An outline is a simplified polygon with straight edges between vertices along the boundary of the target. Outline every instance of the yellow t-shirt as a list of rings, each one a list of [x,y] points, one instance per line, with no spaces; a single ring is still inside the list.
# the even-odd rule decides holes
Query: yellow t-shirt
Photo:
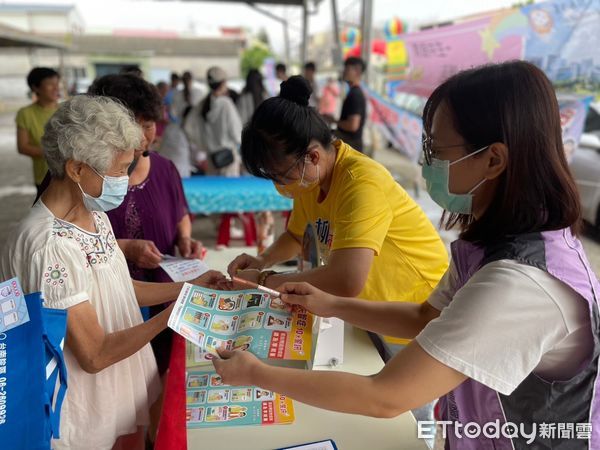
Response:
[[[375,256],[365,285],[359,297],[370,300],[401,301],[420,303],[426,300],[445,272],[448,266],[448,256],[444,245],[434,227],[423,211],[382,165],[360,153],[338,139],[334,144],[337,154],[331,187],[325,199],[318,203],[319,189],[309,192],[295,199],[288,229],[292,234],[302,237],[307,224],[311,223],[315,226],[322,256],[325,262],[330,251],[348,248],[368,248],[374,250]],[[386,337],[386,341],[396,343],[407,343],[409,340]]]
[[[16,120],[17,127],[24,129],[28,132],[30,144],[41,147],[41,139],[44,133],[44,126],[57,109],[55,108],[44,108],[36,103],[34,103],[26,107],[22,108],[17,112]],[[45,158],[41,157],[32,157],[33,163],[34,180],[36,185],[40,185],[45,177],[48,168]]]

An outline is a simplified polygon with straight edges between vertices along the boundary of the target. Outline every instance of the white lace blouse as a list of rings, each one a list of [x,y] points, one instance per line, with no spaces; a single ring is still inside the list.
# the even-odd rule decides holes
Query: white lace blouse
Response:
[[[143,322],[124,255],[118,246],[106,213],[94,213],[97,233],[91,233],[55,217],[39,200],[9,238],[0,259],[0,273],[2,280],[18,276],[25,293],[42,291],[46,308],[66,309],[88,300],[95,308],[100,324],[107,334],[137,325]],[[149,344],[133,355],[95,374],[86,373],[80,366],[66,343],[65,354],[68,372],[68,389],[61,413],[60,439],[53,442],[53,449],[82,449],[110,450],[118,436],[135,432],[137,427],[149,424],[149,407],[159,394],[160,383],[154,356]]]

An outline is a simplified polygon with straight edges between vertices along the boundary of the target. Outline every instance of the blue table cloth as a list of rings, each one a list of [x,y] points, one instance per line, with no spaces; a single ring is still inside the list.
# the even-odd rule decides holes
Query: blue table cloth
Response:
[[[251,176],[245,176],[237,178],[230,178],[219,176],[195,176],[182,180],[184,192],[191,213],[198,214],[210,214],[232,212],[288,211],[292,209],[292,200],[282,196],[277,192],[271,181]]]

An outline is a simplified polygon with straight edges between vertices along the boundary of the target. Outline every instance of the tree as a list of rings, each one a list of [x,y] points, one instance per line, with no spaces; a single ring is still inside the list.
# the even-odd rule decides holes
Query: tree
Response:
[[[263,28],[261,28],[258,33],[257,36],[257,40],[263,43],[269,48],[270,48],[270,44],[269,37],[265,29]]]
[[[262,41],[256,41],[248,48],[242,53],[241,60],[241,68],[242,76],[245,77],[250,69],[260,69],[263,64],[265,59],[273,55],[270,50]]]

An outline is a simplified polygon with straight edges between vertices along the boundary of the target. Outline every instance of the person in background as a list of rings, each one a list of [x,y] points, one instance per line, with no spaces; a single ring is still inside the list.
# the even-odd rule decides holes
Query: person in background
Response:
[[[227,90],[227,94],[234,104],[237,104],[238,101],[240,96],[240,93],[239,93],[234,89],[228,86]]]
[[[276,64],[275,68],[275,72],[276,78],[282,82],[287,80],[288,78],[287,72],[287,68],[285,64],[281,62],[280,62]]]
[[[237,105],[242,124],[246,124],[251,119],[252,115],[256,109],[268,96],[268,95],[263,83],[263,77],[259,70],[255,69],[249,69],[246,79],[246,83],[238,100]]]
[[[333,77],[329,77],[325,86],[323,87],[319,103],[319,112],[329,124],[333,122],[338,110],[338,102],[340,95],[340,90],[338,82]]]
[[[90,94],[106,96],[119,100],[132,112],[143,131],[144,141],[135,151],[133,162],[129,169],[129,179],[127,193],[121,205],[108,213],[116,238],[128,261],[131,277],[136,280],[152,282],[170,282],[170,277],[158,266],[164,255],[176,255],[176,251],[185,258],[201,258],[202,243],[192,238],[192,224],[180,177],[173,163],[156,153],[148,150],[155,137],[156,123],[161,117],[161,100],[155,87],[141,78],[130,75],[107,75],[95,81],[90,88]],[[164,330],[151,342],[161,376],[165,374],[169,363],[172,335],[171,330]],[[152,410],[154,427],[158,422],[161,404],[159,400]],[[163,312],[163,305],[150,306],[149,316],[153,317]],[[154,428],[149,431],[149,439],[153,441]]]
[[[267,92],[263,84],[263,75],[256,69],[250,69],[246,78],[246,84],[238,101],[237,106],[243,124],[247,124],[251,119],[256,109],[262,102],[268,98]],[[264,211],[255,214],[256,221],[257,243],[258,253],[260,254],[274,242],[274,218],[271,211]]]
[[[183,89],[174,93],[171,108],[171,113],[175,119],[180,121],[185,110],[189,107],[195,107],[202,100],[204,93],[202,90],[194,86],[193,74],[189,71],[184,72],[182,77]]]
[[[125,66],[121,69],[119,73],[122,74],[127,74],[137,76],[141,78],[144,76],[143,72],[139,66],[140,65],[129,65]]]
[[[316,78],[316,66],[314,62],[310,61],[304,65],[304,70],[303,74],[304,78],[308,81],[312,90],[312,94],[309,100],[309,106],[317,108],[319,104],[319,89],[318,84]]]
[[[191,144],[197,151],[206,153],[206,174],[230,177],[240,177],[240,162],[239,147],[241,140],[242,123],[237,110],[228,93],[226,74],[220,67],[211,67],[207,72],[207,79],[210,91],[204,100],[189,113],[184,128]],[[242,237],[241,229],[235,227],[230,219],[231,215],[226,214],[221,216],[221,227],[227,228],[229,223],[230,235]],[[223,249],[226,244],[222,239],[216,243],[218,249]],[[239,221],[247,220],[243,214],[238,214]]]
[[[169,88],[168,84],[164,81],[159,81],[156,85],[157,90],[162,100],[162,116],[160,120],[156,124],[156,137],[159,143],[163,135],[165,129],[169,122],[168,109],[165,99],[168,94]]]
[[[51,442],[54,450],[140,450],[144,448],[143,430],[149,423],[149,407],[159,394],[160,383],[155,362],[148,342],[166,327],[171,308],[164,309],[161,314],[146,322],[141,319],[140,306],[159,305],[176,298],[184,283],[150,283],[133,280],[130,276],[125,258],[117,243],[106,212],[119,205],[127,191],[127,171],[143,138],[141,128],[129,111],[117,101],[107,98],[79,95],[61,104],[46,125],[42,144],[52,177],[48,188],[7,240],[0,257],[0,279],[19,277],[24,293],[42,292],[45,307],[67,310],[67,328],[64,352],[68,373],[68,388],[61,412],[60,439]],[[218,287],[225,277],[212,271],[193,281],[197,285]],[[10,443],[3,443],[2,448],[11,448]]]
[[[177,122],[176,118],[172,112],[172,106],[175,93],[178,92],[179,85],[181,80],[180,76],[176,73],[172,71],[170,78],[171,82],[170,87],[167,93],[164,98],[164,103],[167,109],[169,120],[171,122]]]
[[[242,123],[236,107],[228,94],[228,89],[226,79],[226,73],[219,67],[211,67],[207,72],[207,79],[210,91],[201,103],[191,110],[185,122],[185,130],[188,137],[198,150],[206,152],[208,156],[208,174],[235,177],[240,176],[240,164],[239,147],[241,140]],[[214,159],[217,152],[222,152],[229,149],[231,163],[220,167],[215,166],[216,159]]]
[[[27,83],[31,91],[35,96],[34,102],[18,111],[15,120],[17,128],[17,149],[20,154],[31,157],[33,162],[33,176],[38,196],[41,186],[48,169],[40,142],[44,132],[44,126],[57,109],[60,96],[60,76],[54,69],[43,67],[36,67],[30,71],[27,77]]]
[[[158,150],[161,155],[173,162],[181,178],[187,178],[197,171],[196,164],[191,146],[183,128],[191,110],[191,106],[185,110],[181,119],[181,123],[172,122],[167,125],[164,131]]]
[[[345,60],[344,66],[343,79],[349,86],[349,90],[343,103],[340,118],[337,124],[336,136],[343,140],[355,149],[361,152],[363,151],[363,130],[366,120],[367,106],[365,96],[360,85],[366,65],[362,59],[355,57],[351,57]]]

